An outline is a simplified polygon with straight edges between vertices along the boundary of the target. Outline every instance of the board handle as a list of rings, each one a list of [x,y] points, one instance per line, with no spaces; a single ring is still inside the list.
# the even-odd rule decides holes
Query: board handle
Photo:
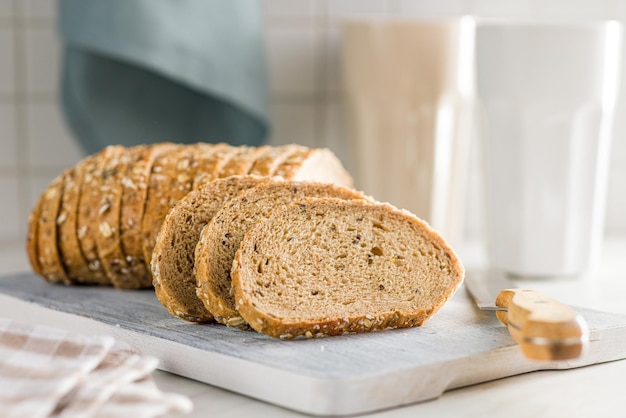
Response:
[[[507,326],[511,335],[520,346],[524,355],[529,359],[538,360],[565,360],[574,359],[582,356],[588,343],[589,337],[588,328],[585,320],[572,308],[533,289],[505,289],[500,292],[496,300],[496,305],[507,309],[507,311],[497,311],[496,315],[501,322]]]

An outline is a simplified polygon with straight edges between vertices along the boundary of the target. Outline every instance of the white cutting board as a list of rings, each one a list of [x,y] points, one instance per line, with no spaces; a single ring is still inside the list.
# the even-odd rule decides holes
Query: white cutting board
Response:
[[[145,353],[158,357],[162,369],[301,412],[319,415],[343,415],[367,412],[436,398],[446,390],[536,370],[573,368],[626,357],[626,316],[585,310],[578,310],[588,320],[591,341],[586,355],[581,359],[565,362],[537,362],[526,360],[507,332],[491,312],[478,311],[462,288],[424,327],[319,339],[282,341],[250,331],[242,331],[218,325],[191,324],[170,316],[151,291],[123,291],[110,288],[70,287],[49,284],[29,273],[0,278],[0,316],[41,323],[90,334],[109,334],[134,345]]]

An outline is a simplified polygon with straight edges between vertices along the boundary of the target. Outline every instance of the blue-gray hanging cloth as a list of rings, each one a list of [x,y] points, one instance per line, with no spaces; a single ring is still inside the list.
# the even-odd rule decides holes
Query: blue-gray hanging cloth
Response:
[[[110,144],[134,145],[144,143],[167,141],[178,142],[227,142],[234,145],[258,145],[264,142],[268,134],[267,93],[262,31],[262,4],[257,0],[59,0],[59,31],[64,47],[61,100],[65,117],[76,138],[87,153],[93,153]]]

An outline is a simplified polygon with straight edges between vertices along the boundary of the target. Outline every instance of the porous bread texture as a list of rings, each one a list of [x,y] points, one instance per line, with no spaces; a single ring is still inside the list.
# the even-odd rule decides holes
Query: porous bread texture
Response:
[[[267,219],[256,224],[245,236],[238,249],[232,271],[232,283],[239,313],[255,330],[273,337],[288,339],[303,336],[310,338],[404,327],[420,326],[451,298],[463,281],[465,269],[447,242],[425,223],[413,215],[385,204],[354,200],[346,201],[325,198],[302,201],[277,210]]]
[[[235,307],[235,301],[231,292],[231,283],[230,272],[235,254],[244,235],[255,223],[269,216],[276,208],[307,197],[333,197],[345,199],[367,199],[363,194],[354,190],[329,184],[317,183],[302,183],[275,179],[243,191],[236,197],[225,204],[215,215],[203,230],[196,248],[195,257],[197,288],[197,295],[218,322],[235,327],[245,327],[245,324]]]
[[[203,185],[197,190],[191,192],[177,203],[168,214],[157,237],[151,265],[154,286],[157,298],[171,314],[191,322],[210,322],[213,317],[196,295],[196,281],[194,273],[194,252],[202,230],[223,205],[227,201],[236,196],[241,191],[269,180],[263,177],[247,176],[233,176],[222,179],[216,179]]]

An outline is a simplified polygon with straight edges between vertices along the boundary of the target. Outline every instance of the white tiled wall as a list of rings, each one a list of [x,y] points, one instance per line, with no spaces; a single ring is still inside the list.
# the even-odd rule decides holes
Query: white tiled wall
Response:
[[[60,43],[56,34],[56,2],[47,0],[0,0],[0,194],[3,198],[0,204],[0,248],[17,243],[23,243],[28,213],[41,192],[48,182],[64,168],[77,162],[81,155],[79,148],[66,127],[57,102],[60,50]]]
[[[469,13],[484,17],[511,17],[612,18],[626,20],[626,2],[618,0],[350,0],[265,0],[265,35],[271,93],[272,143],[300,142],[307,145],[328,146],[334,149],[349,166],[351,161],[343,121],[339,41],[341,20],[356,15],[418,17],[459,15]],[[75,163],[82,155],[64,123],[57,99],[60,55],[60,43],[56,34],[55,2],[51,0],[0,0],[0,196],[4,197],[0,207],[0,246],[23,241],[28,211],[44,186],[64,168]],[[622,101],[618,109],[613,150],[607,216],[608,233],[626,234],[626,82],[621,89]],[[480,221],[478,201],[471,201],[469,205],[469,235],[478,235]]]

